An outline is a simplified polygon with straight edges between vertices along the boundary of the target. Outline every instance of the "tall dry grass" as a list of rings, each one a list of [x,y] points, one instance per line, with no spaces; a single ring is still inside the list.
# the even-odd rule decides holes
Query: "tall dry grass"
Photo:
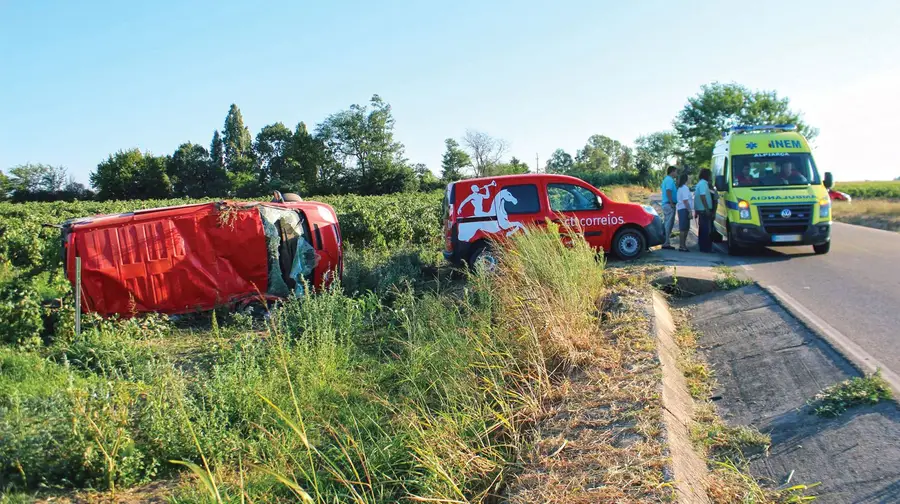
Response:
[[[833,202],[832,216],[836,221],[893,231],[900,231],[900,200],[870,199],[855,199],[850,203],[838,201]]]

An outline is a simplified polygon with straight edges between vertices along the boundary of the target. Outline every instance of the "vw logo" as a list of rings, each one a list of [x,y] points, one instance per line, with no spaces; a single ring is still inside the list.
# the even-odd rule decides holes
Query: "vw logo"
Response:
[[[783,218],[790,218],[792,214],[791,210],[787,208],[786,207],[783,211],[782,209],[781,216]]]

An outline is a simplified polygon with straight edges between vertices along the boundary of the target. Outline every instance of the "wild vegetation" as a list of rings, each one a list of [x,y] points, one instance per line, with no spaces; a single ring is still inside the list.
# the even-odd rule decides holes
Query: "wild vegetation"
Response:
[[[850,203],[838,201],[833,203],[833,218],[838,221],[847,223],[892,231],[900,231],[900,200],[888,200],[876,199],[872,200],[860,199],[855,199]]]
[[[124,320],[85,319],[81,337],[74,335],[70,291],[61,274],[58,230],[40,225],[90,213],[122,211],[184,202],[156,201],[0,204],[0,231],[4,235],[0,320],[8,329],[0,346],[0,474],[8,493],[58,489],[123,490],[155,481],[171,482],[162,488],[182,502],[396,502],[400,500],[483,501],[505,492],[528,445],[525,429],[540,417],[562,376],[608,355],[614,341],[635,345],[629,338],[596,339],[601,301],[614,287],[591,248],[579,241],[567,249],[555,234],[534,233],[516,240],[498,275],[463,278],[443,265],[440,258],[439,192],[368,197],[350,195],[321,198],[336,207],[348,247],[344,284],[318,296],[283,301],[261,318],[221,310],[173,321],[155,316]],[[646,459],[640,472],[662,482],[663,457]],[[661,446],[653,431],[640,430],[629,467],[642,446]],[[659,487],[649,484],[634,489],[635,495],[658,495]]]
[[[854,199],[854,204],[856,199],[900,199],[900,180],[892,181],[872,181],[850,182],[838,182],[834,185],[836,190],[847,193]]]

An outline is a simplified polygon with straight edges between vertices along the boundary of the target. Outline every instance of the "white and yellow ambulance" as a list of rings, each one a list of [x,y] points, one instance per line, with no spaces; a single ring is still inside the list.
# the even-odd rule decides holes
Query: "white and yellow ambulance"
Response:
[[[714,240],[726,239],[729,253],[735,255],[750,247],[812,245],[817,254],[826,254],[830,247],[831,221],[831,201],[827,191],[832,185],[831,173],[819,174],[808,143],[794,125],[766,125],[762,126],[737,126],[727,130],[715,146],[711,165],[718,196],[713,236]]]

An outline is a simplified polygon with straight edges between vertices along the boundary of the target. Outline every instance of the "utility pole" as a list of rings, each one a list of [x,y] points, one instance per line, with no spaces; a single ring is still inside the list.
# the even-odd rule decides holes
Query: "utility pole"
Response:
[[[536,158],[535,173],[540,173],[540,169],[539,162],[538,153],[536,153]]]

